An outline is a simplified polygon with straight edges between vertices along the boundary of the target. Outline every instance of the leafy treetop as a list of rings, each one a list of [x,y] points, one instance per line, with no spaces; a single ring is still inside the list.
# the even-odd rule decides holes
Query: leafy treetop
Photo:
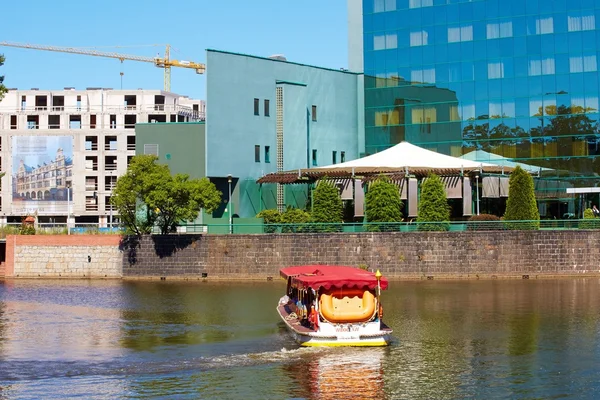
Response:
[[[210,213],[220,205],[222,193],[207,178],[197,179],[190,179],[187,174],[177,174],[172,176],[167,165],[157,164],[158,157],[151,155],[138,155],[133,158],[126,173],[118,179],[111,201],[116,208],[127,231],[138,235],[151,233],[153,227],[158,225],[163,235],[175,231],[177,225],[183,221],[193,222],[203,208]]]

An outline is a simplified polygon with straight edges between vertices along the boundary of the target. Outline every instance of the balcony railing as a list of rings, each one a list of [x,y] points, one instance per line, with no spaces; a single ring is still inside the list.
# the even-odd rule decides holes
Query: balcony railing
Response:
[[[0,107],[0,113],[17,113],[21,114],[58,112],[65,113],[94,113],[99,115],[114,114],[125,114],[133,111],[137,112],[175,114],[187,116],[193,121],[200,121],[205,119],[205,113],[202,111],[193,110],[193,108],[188,106],[175,104],[156,104],[134,105],[88,105],[78,106],[32,106]]]

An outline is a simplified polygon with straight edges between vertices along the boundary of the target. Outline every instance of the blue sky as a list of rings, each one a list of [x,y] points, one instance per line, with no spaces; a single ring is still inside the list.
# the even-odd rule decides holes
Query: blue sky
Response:
[[[347,68],[347,0],[303,0],[299,1],[277,0],[180,0],[176,2],[149,0],[100,0],[96,1],[66,0],[53,1],[32,0],[5,2],[2,7],[3,20],[0,26],[0,41],[22,42],[69,47],[83,47],[152,57],[164,51],[164,46],[151,47],[138,45],[169,44],[174,48],[171,58],[205,62],[205,49],[209,48],[263,56],[282,53],[291,61],[332,68]],[[6,87],[51,89],[97,87],[120,88],[120,71],[124,72],[123,89],[163,89],[163,70],[150,64],[130,61],[123,64],[113,59],[4,47],[0,47],[0,53],[6,56],[6,64],[0,68]],[[172,68],[172,91],[205,100],[205,77],[187,69]]]

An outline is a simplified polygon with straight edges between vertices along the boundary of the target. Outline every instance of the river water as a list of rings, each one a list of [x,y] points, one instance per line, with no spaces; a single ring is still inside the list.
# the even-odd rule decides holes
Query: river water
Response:
[[[385,348],[300,348],[292,342],[274,308],[285,287],[282,282],[246,283],[34,280],[0,281],[0,399],[43,398],[143,398],[262,399],[340,399],[569,398],[600,398],[600,279],[565,279],[561,280],[527,280],[391,282],[383,297],[384,319],[395,331],[393,344]]]

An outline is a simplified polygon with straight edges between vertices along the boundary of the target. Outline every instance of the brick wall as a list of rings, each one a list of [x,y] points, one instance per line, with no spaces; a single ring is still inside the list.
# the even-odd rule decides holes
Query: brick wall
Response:
[[[316,263],[361,266],[380,269],[386,276],[403,278],[500,276],[545,275],[600,274],[600,231],[565,230],[558,231],[421,232],[362,233],[251,235],[176,235],[145,237],[139,241],[131,240],[124,242],[123,277],[201,277],[204,272],[210,278],[262,278],[278,276],[279,267]]]
[[[12,235],[6,237],[6,258],[5,273],[6,277],[54,277],[87,278],[93,277],[104,278],[116,278],[122,276],[122,254],[119,248],[120,237],[113,235]]]

